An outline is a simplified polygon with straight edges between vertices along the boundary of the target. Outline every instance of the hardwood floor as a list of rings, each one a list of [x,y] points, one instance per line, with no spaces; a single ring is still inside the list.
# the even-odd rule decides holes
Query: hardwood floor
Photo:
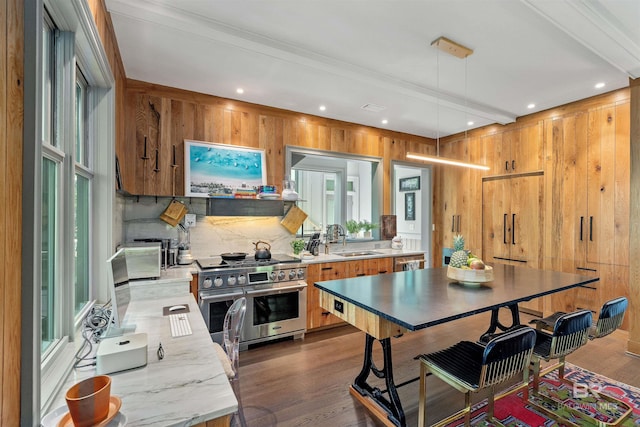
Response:
[[[278,342],[251,349],[240,354],[241,395],[247,424],[251,427],[292,426],[383,426],[366,409],[349,394],[349,386],[361,368],[365,334],[349,325],[332,329],[309,333],[301,340]],[[397,384],[417,377],[420,368],[414,356],[451,345],[463,339],[474,340],[485,330],[489,320],[488,313],[459,320],[405,335],[392,341],[394,376]],[[611,378],[640,388],[640,358],[625,354],[627,335],[625,331],[617,331],[610,336],[592,341],[568,357],[569,362]],[[435,378],[428,378],[427,422],[432,423],[461,408],[465,404],[463,395]],[[417,425],[418,383],[414,382],[398,389],[409,426]],[[382,361],[380,345],[374,344],[374,359],[381,367]],[[523,324],[531,318],[526,315],[522,315]],[[483,395],[474,396],[474,401],[481,400]],[[381,389],[385,388],[382,382],[377,383]]]

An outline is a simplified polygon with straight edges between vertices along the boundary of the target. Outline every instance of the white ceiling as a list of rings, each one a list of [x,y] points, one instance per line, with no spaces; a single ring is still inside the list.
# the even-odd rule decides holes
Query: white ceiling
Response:
[[[241,0],[107,0],[127,77],[148,82],[427,137],[443,136],[466,130],[468,120],[476,127],[494,123],[510,123],[517,117],[627,86],[630,78],[640,78],[640,0]],[[466,60],[450,56],[429,45],[441,35],[475,50]],[[380,113],[361,109],[366,103],[386,107]],[[602,90],[593,88],[598,81],[607,84]],[[528,103],[536,103],[535,109],[527,109]],[[245,89],[243,94],[235,93],[238,87]]]

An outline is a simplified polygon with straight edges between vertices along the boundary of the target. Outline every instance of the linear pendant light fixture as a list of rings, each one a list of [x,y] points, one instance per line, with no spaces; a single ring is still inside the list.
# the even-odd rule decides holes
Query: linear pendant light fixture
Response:
[[[439,156],[439,98],[437,98],[437,156],[432,156],[415,153],[407,153],[405,158],[419,160],[446,165],[462,167],[481,170],[491,170],[488,166],[459,161],[445,158]],[[466,58],[473,53],[473,50],[444,37],[439,37],[430,44],[436,48],[466,61]],[[438,51],[437,62],[437,89],[439,94],[440,89],[439,80],[440,67],[439,60],[439,53]],[[466,86],[467,68],[465,63],[465,104],[466,102]]]

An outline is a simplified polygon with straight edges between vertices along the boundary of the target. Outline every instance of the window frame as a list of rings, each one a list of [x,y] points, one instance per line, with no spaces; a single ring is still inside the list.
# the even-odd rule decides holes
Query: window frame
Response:
[[[34,219],[33,288],[33,302],[27,310],[31,315],[34,336],[31,344],[25,347],[31,353],[28,357],[23,352],[23,361],[30,363],[22,369],[33,374],[29,376],[31,396],[23,406],[22,420],[38,420],[57,399],[73,366],[81,340],[79,325],[95,301],[106,302],[106,260],[113,251],[112,225],[115,200],[114,182],[115,178],[115,80],[88,3],[84,0],[46,0],[37,2],[38,30],[35,41],[37,55],[43,56],[45,19],[62,33],[63,45],[52,50],[56,59],[54,70],[56,84],[60,85],[63,95],[51,100],[55,113],[50,112],[55,128],[51,131],[53,144],[44,141],[46,117],[43,110],[25,111],[25,122],[35,122],[35,135],[40,147],[35,150],[35,167],[41,164],[45,155],[59,164],[59,204],[63,205],[61,221],[56,223],[56,232],[63,237],[57,243],[61,257],[56,276],[64,290],[56,302],[60,306],[59,332],[58,341],[45,352],[41,352],[40,316],[41,312],[41,259],[39,243],[41,239],[40,219]],[[75,219],[74,198],[76,174],[91,180],[89,194],[89,234],[90,246],[89,301],[76,315],[74,307],[74,227]],[[88,126],[84,129],[88,143],[87,164],[78,164],[75,160],[75,112],[76,65],[82,70],[87,83]],[[41,103],[46,87],[44,77],[44,61],[42,57],[36,59],[35,96]],[[41,214],[41,171],[36,171],[35,176],[33,201],[34,211]],[[96,231],[91,224],[104,224]],[[97,163],[96,158],[104,159]]]

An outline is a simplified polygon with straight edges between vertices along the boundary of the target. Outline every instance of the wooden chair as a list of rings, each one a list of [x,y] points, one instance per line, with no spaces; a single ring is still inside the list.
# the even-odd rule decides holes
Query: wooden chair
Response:
[[[426,419],[426,377],[429,372],[444,381],[461,392],[465,393],[465,408],[435,424],[439,426],[444,425],[458,418],[464,413],[465,426],[470,426],[471,404],[471,392],[476,392],[489,387],[490,391],[487,413],[487,420],[497,425],[502,425],[494,416],[494,402],[507,394],[495,395],[495,386],[519,374],[522,374],[522,386],[528,387],[528,369],[532,352],[535,344],[536,333],[531,327],[523,326],[499,335],[492,339],[486,344],[462,341],[446,349],[432,353],[419,356],[421,366],[420,379],[419,426],[424,426]]]
[[[224,348],[217,343],[214,343],[219,358],[222,363],[233,390],[238,402],[238,411],[234,416],[232,420],[232,425],[247,426],[242,408],[239,384],[239,342],[246,311],[246,298],[242,297],[235,301],[228,309],[223,322],[223,344]]]

